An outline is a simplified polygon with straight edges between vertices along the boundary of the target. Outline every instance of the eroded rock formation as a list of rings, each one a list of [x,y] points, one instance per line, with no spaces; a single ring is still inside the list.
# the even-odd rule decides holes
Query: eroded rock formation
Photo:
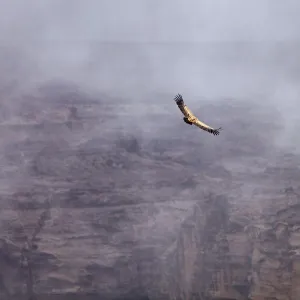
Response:
[[[237,124],[257,126],[248,130],[246,137],[238,131],[230,130],[230,134],[220,136],[218,140],[209,139],[203,140],[200,132],[192,130],[171,114],[164,113],[170,119],[167,123],[160,119],[159,134],[138,131],[132,124],[132,115],[124,110],[118,115],[118,98],[109,102],[79,93],[68,93],[76,87],[61,88],[50,86],[36,90],[35,101],[30,98],[30,106],[26,106],[26,97],[22,97],[23,105],[14,122],[3,119],[0,128],[4,139],[1,150],[1,192],[0,287],[1,299],[27,299],[31,297],[38,299],[74,299],[82,297],[86,299],[143,299],[173,299],[298,300],[300,273],[299,254],[300,202],[298,194],[299,176],[299,157],[279,150],[270,149],[276,126],[269,126],[267,135],[259,131],[260,124],[251,124],[256,112],[264,114],[264,107],[250,108],[233,101],[213,108],[214,114],[227,127],[236,128]],[[143,124],[154,124],[149,113]],[[205,105],[202,110],[209,114],[211,105]],[[226,119],[226,110],[232,111]]]

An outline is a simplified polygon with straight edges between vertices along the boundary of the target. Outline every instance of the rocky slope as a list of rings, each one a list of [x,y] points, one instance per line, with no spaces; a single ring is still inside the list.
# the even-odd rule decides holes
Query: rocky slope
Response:
[[[3,107],[0,128],[3,139],[1,146],[1,195],[0,285],[1,299],[25,299],[34,295],[39,298],[53,295],[55,299],[95,298],[107,299],[119,298],[182,299],[262,299],[295,300],[300,293],[298,286],[300,273],[298,263],[299,241],[300,173],[298,156],[274,147],[274,140],[280,129],[271,121],[280,118],[277,112],[261,105],[246,106],[243,102],[231,100],[214,105],[204,102],[201,112],[213,124],[221,124],[225,129],[219,137],[214,137],[184,125],[180,115],[170,99],[156,97],[157,102],[149,104],[145,113],[139,105],[108,97],[83,93],[74,86],[60,85],[47,85],[15,100],[14,105]]]

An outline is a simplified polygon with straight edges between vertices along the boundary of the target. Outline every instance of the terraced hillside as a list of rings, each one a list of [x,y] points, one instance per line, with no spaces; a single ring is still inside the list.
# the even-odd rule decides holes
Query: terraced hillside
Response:
[[[1,151],[0,195],[1,199],[0,282],[1,299],[54,296],[63,299],[78,297],[124,298],[179,299],[247,299],[261,300],[270,297],[281,300],[296,299],[298,289],[298,226],[300,162],[299,157],[274,146],[281,129],[273,120],[281,118],[277,111],[256,103],[248,107],[243,101],[230,100],[209,102],[199,99],[201,108],[194,107],[195,113],[205,116],[210,124],[223,126],[224,130],[218,138],[184,124],[180,115],[172,100],[172,96],[155,96],[146,109],[144,104],[96,94],[88,94],[74,86],[52,83],[29,92],[1,110],[0,130],[2,138]]]

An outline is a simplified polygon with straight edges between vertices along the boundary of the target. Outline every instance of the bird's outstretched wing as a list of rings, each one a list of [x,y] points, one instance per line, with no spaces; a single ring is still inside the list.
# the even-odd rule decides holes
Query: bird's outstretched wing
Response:
[[[185,117],[191,120],[195,118],[196,118],[192,112],[190,110],[185,104],[183,100],[182,95],[178,94],[179,95],[176,95],[174,99],[178,107]]]
[[[213,134],[214,135],[219,135],[221,130],[223,129],[221,127],[216,129],[215,129],[202,122],[197,118],[191,123],[196,126],[202,129],[203,130]]]
[[[214,135],[219,135],[222,128],[215,129],[200,121],[190,110],[185,104],[181,95],[179,94],[177,95],[176,95],[174,99],[177,105],[183,114],[185,118],[194,125],[202,129],[203,130],[208,132]]]

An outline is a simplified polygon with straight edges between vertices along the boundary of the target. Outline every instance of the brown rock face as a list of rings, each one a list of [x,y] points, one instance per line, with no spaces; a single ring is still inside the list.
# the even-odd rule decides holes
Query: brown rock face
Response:
[[[3,139],[1,146],[1,182],[0,299],[104,299],[173,299],[298,300],[300,293],[300,236],[299,157],[274,149],[273,143],[276,127],[269,118],[270,111],[262,106],[248,107],[232,100],[214,107],[204,103],[201,112],[213,123],[221,123],[225,129],[218,138],[184,124],[175,107],[172,115],[166,111],[157,113],[159,97],[144,115],[139,115],[135,103],[126,105],[120,100],[83,94],[74,87],[49,85],[34,92],[35,98],[31,97],[29,106],[25,96],[18,101],[21,110],[14,108],[13,117],[2,117],[0,128]],[[261,125],[259,120],[263,120],[265,130],[260,132]],[[248,128],[246,135],[237,128]],[[258,113],[262,117],[253,124]],[[170,110],[174,107],[170,95]]]

